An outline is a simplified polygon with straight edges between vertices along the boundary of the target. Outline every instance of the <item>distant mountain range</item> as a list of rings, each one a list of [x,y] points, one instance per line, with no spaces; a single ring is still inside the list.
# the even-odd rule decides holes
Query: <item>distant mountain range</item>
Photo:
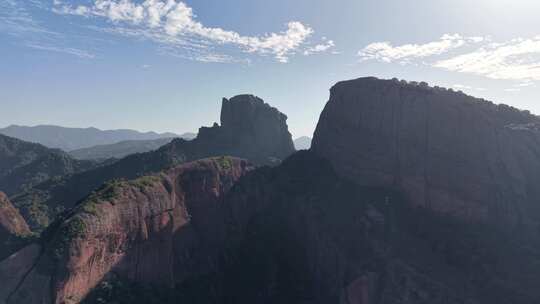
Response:
[[[296,150],[306,150],[310,149],[311,145],[312,138],[306,136],[302,136],[294,140],[294,145]]]
[[[101,145],[107,145],[129,140],[152,140],[156,139],[180,137],[185,138],[195,138],[194,134],[190,133],[179,135],[172,133],[141,132],[127,129],[111,130],[102,130],[95,128],[69,128],[51,125],[25,126],[12,125],[0,130],[0,134],[2,134],[29,142],[38,143],[50,148],[57,148],[68,152],[71,151]]]
[[[166,144],[170,143],[174,138],[159,138],[161,139],[149,140],[134,140],[122,141],[118,143],[106,145],[100,145],[88,148],[79,149],[69,152],[70,155],[76,159],[85,160],[104,160],[114,158],[119,159],[135,153],[142,153],[156,150]],[[182,136],[183,139],[190,140],[197,136],[191,133],[186,137]]]
[[[200,128],[197,137],[190,141],[181,138],[177,138],[156,150],[127,156],[119,160],[102,163],[94,169],[57,179],[50,179],[25,191],[9,197],[15,206],[19,208],[29,225],[39,231],[50,223],[60,211],[71,208],[79,201],[106,182],[121,179],[131,179],[157,172],[176,166],[187,161],[223,155],[244,158],[257,165],[265,165],[276,164],[294,152],[293,142],[286,123],[286,116],[257,97],[250,95],[241,95],[222,100],[221,125]]]

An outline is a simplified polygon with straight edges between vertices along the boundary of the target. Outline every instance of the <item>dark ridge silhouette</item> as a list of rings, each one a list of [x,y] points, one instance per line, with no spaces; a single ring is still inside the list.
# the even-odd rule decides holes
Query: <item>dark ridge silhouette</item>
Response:
[[[253,95],[240,95],[227,100],[223,100],[221,117],[222,121],[222,126],[216,124],[212,127],[201,127],[196,138],[190,141],[178,138],[155,151],[131,155],[107,165],[103,165],[98,168],[57,180],[52,180],[42,183],[31,189],[14,196],[11,200],[20,210],[31,226],[39,230],[47,226],[52,218],[62,210],[72,207],[77,202],[104,183],[114,179],[131,179],[154,172],[158,172],[184,162],[214,156],[226,155],[244,158],[258,165],[266,165],[277,164],[283,159],[294,152],[293,143],[286,122],[286,116]]]

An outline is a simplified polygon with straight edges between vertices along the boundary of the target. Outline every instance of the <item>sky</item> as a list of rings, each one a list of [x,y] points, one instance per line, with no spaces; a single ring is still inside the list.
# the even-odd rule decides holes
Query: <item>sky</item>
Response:
[[[0,0],[0,126],[51,124],[72,127],[125,128],[147,131],[185,133],[219,121],[221,98],[247,93],[257,95],[287,115],[289,128],[295,137],[312,135],[319,116],[329,96],[329,88],[338,81],[368,76],[413,80],[455,89],[499,103],[505,103],[540,115],[540,18],[540,0],[417,0],[413,1],[393,0],[226,0]]]

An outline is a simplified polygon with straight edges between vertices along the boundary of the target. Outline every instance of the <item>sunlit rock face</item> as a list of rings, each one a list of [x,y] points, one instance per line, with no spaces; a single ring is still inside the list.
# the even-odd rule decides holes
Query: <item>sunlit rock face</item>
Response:
[[[330,99],[321,115],[314,137],[312,149],[318,154],[330,160],[339,173],[363,185],[378,186],[389,186],[403,191],[409,198],[412,204],[468,220],[497,223],[508,228],[525,227],[537,232],[540,218],[540,146],[539,118],[527,112],[503,105],[498,105],[457,92],[437,87],[433,88],[424,83],[410,83],[394,80],[381,80],[374,78],[361,78],[355,80],[340,82],[331,89]]]
[[[173,287],[187,277],[208,272],[223,248],[224,234],[222,215],[218,214],[223,197],[236,181],[254,168],[244,160],[226,157],[221,157],[188,163],[171,169],[158,175],[144,177],[128,182],[115,182],[109,184],[89,197],[73,210],[59,219],[46,231],[39,242],[28,246],[0,263],[0,281],[6,283],[0,291],[0,303],[79,303],[101,282],[112,275],[118,275],[127,280],[150,286]]]
[[[196,139],[190,140],[178,138],[154,151],[130,155],[122,159],[79,174],[70,175],[58,180],[48,180],[16,196],[13,201],[34,230],[44,229],[54,217],[57,210],[70,208],[76,203],[105,182],[115,179],[131,179],[151,173],[158,172],[185,162],[209,157],[226,155],[246,159],[257,165],[276,165],[295,151],[286,121],[287,117],[275,108],[265,103],[259,98],[252,95],[240,95],[229,99],[224,99],[222,103],[221,125],[216,123],[211,127],[201,127]],[[35,206],[39,206],[39,212],[30,212]]]
[[[31,232],[26,222],[19,212],[11,203],[6,195],[2,192],[0,192],[0,259],[1,259],[12,253],[22,246],[22,239],[30,235]]]
[[[26,235],[30,233],[28,226],[16,208],[14,208],[6,195],[2,192],[0,192],[0,237],[8,234],[21,236]]]

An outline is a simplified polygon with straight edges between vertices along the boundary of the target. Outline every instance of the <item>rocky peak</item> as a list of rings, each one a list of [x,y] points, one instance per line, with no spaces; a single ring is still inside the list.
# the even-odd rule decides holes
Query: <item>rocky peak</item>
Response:
[[[507,227],[527,227],[538,233],[540,189],[536,186],[540,181],[540,135],[533,126],[538,124],[539,118],[527,112],[504,105],[499,105],[458,92],[421,83],[371,78],[362,78],[336,84],[331,90],[330,98],[321,115],[314,137],[312,149],[318,154],[330,160],[339,173],[364,185],[391,187],[403,191],[413,204],[469,220],[494,223]]]
[[[253,95],[239,95],[228,99],[223,97],[221,112],[221,126],[216,124],[210,128],[204,127],[199,130],[198,142],[205,146],[214,146],[210,149],[219,150],[225,154],[246,158],[257,163],[267,164],[284,159],[295,151],[293,141],[286,122],[287,116],[265,102],[260,98]]]
[[[257,165],[275,165],[294,152],[293,142],[286,123],[286,116],[256,97],[249,95],[242,95],[223,102],[222,117],[222,126],[215,124],[211,127],[204,127],[200,129],[196,138],[192,140],[177,138],[157,150],[143,153],[129,155],[121,160],[99,166],[92,170],[68,176],[59,180],[50,179],[24,192],[14,196],[13,203],[19,208],[29,224],[36,230],[41,229],[49,224],[49,219],[55,216],[56,210],[63,209],[68,209],[95,189],[107,181],[123,178],[130,179],[164,170],[182,163],[199,159],[218,156],[231,156],[246,159]]]
[[[221,112],[221,125],[225,128],[234,131],[241,132],[251,128],[255,129],[259,128],[263,128],[265,124],[273,123],[277,127],[287,126],[286,125],[287,116],[275,108],[267,104],[260,98],[255,95],[238,95],[231,98],[232,99],[223,98]]]

